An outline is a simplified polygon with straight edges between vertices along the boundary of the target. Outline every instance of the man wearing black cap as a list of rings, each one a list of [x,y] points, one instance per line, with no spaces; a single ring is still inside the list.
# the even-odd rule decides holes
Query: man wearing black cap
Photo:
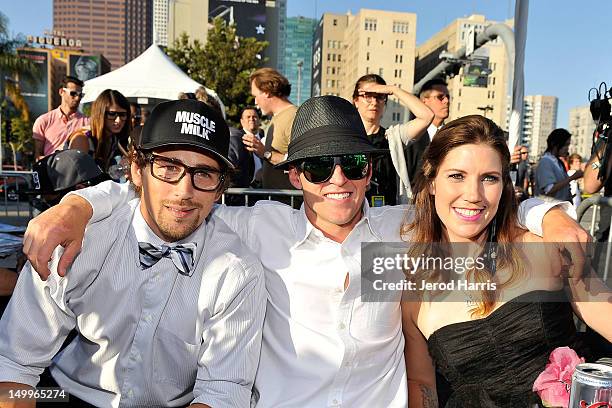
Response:
[[[82,249],[65,278],[53,273],[46,282],[41,281],[29,265],[21,273],[14,296],[0,323],[0,384],[5,390],[36,386],[45,367],[49,367],[54,381],[70,394],[72,406],[161,406],[248,407],[259,355],[266,298],[261,264],[241,243],[239,237],[221,220],[215,217],[206,220],[213,205],[227,185],[229,131],[223,119],[200,101],[184,100],[162,103],[155,108],[143,130],[141,145],[131,153],[132,182],[138,197],[122,205],[109,218],[90,225],[85,235]],[[63,351],[56,355],[68,332],[74,328],[79,334]],[[51,262],[51,270],[57,271],[57,262]]]
[[[371,171],[371,157],[382,152],[371,145],[356,108],[349,102],[333,95],[309,99],[298,110],[293,125],[287,160],[279,164],[280,168],[289,169],[289,180],[304,192],[304,205],[299,211],[277,202],[260,201],[253,207],[218,207],[213,214],[226,222],[259,257],[264,267],[268,297],[261,355],[255,383],[257,407],[407,407],[407,389],[399,302],[366,302],[361,299],[361,242],[399,241],[401,225],[407,206],[370,208],[364,198]],[[26,252],[42,276],[46,276],[45,265],[49,252],[47,247],[64,242],[74,251],[79,245],[85,220],[92,216],[92,209],[80,198],[72,197],[54,209],[41,221],[32,223],[27,234],[28,248]],[[93,219],[99,219],[109,215],[112,206],[124,201],[129,192],[115,183],[104,183],[98,187],[79,191],[94,206]],[[68,227],[65,217],[71,218],[72,229]],[[569,229],[575,232],[575,222]]]

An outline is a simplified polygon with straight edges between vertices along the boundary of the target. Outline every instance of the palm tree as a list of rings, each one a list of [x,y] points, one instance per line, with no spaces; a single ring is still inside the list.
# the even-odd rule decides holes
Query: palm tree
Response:
[[[35,82],[39,80],[36,76],[36,72],[35,65],[29,60],[24,58],[20,58],[16,52],[17,47],[23,44],[22,40],[9,37],[8,28],[8,18],[0,11],[0,92],[4,87],[4,93],[14,106],[21,114],[22,120],[29,121],[30,115],[28,107],[24,99],[19,90],[18,82],[13,79],[16,77],[31,82]]]
[[[13,130],[12,134],[3,136],[2,140],[12,151],[14,169],[17,170],[17,152],[27,151],[32,141],[30,115],[29,108],[19,89],[19,80],[24,80],[32,83],[40,80],[36,74],[36,65],[28,59],[19,57],[16,51],[18,47],[24,44],[24,40],[17,38],[11,38],[8,32],[8,18],[0,11],[0,109],[7,113],[3,119],[6,123],[10,123]],[[8,102],[9,100],[18,115],[14,116],[9,113]]]

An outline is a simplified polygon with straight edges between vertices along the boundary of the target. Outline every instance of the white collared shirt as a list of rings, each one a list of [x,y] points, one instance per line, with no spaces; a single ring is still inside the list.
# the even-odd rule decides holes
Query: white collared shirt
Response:
[[[111,216],[88,227],[82,250],[64,279],[56,274],[59,251],[54,254],[51,277],[44,283],[28,264],[21,273],[11,301],[0,323],[0,381],[11,381],[35,386],[44,367],[51,365],[51,373],[60,386],[72,394],[96,406],[104,407],[131,406],[182,406],[193,401],[207,404],[213,407],[245,407],[249,405],[253,381],[259,358],[261,334],[266,298],[261,264],[241,243],[239,238],[220,219],[213,217],[182,242],[196,242],[195,267],[191,276],[181,275],[170,258],[163,258],[150,268],[142,270],[139,261],[138,241],[159,245],[164,243],[146,224],[138,207],[139,199],[117,209]],[[55,355],[72,327],[80,333],[61,353]]]
[[[434,125],[433,123],[428,126],[427,131],[430,141],[430,143],[433,139],[433,138],[439,129],[439,127]]]
[[[213,214],[223,219],[259,257],[263,264],[269,298],[265,318],[261,358],[255,382],[259,397],[258,408],[307,407],[407,407],[407,385],[399,298],[394,302],[361,302],[361,242],[398,242],[400,226],[409,210],[408,206],[389,206],[370,208],[364,203],[364,216],[342,244],[327,238],[308,221],[303,209],[295,210],[278,202],[260,201],[253,207],[218,207]],[[128,189],[116,183],[106,182],[95,187],[77,191],[78,195],[87,199],[95,210],[92,221],[107,216],[115,205],[128,197]],[[539,200],[529,200],[522,204],[521,219],[526,219],[527,208],[539,206],[529,211],[530,227],[534,233],[541,232],[540,225],[543,213],[558,203],[543,203]],[[343,286],[348,272],[349,281],[346,291]]]

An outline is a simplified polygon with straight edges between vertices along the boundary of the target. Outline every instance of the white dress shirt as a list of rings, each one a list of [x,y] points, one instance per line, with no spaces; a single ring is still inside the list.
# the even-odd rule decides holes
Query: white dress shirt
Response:
[[[364,216],[342,244],[327,238],[308,221],[303,209],[297,210],[273,201],[258,201],[254,207],[217,207],[213,216],[222,218],[260,258],[264,268],[268,298],[260,363],[254,384],[259,395],[258,408],[307,407],[407,407],[407,388],[399,296],[396,302],[361,302],[361,242],[398,242],[400,226],[410,208],[406,206],[387,206],[371,208],[364,202]],[[108,216],[112,209],[129,195],[128,189],[116,183],[105,182],[95,187],[82,190],[75,193],[89,200],[94,210],[93,220]],[[523,205],[522,219],[526,218],[526,208],[538,205],[539,214],[529,210],[529,216],[539,218],[529,224],[541,233],[540,224],[544,212],[556,204],[532,200]],[[343,288],[348,273],[348,287]]]
[[[439,127],[435,125],[433,123],[429,125],[427,129],[427,133],[430,140],[430,143],[433,139],[433,138],[439,129]]]
[[[265,310],[266,297],[261,264],[224,222],[215,217],[204,223],[189,237],[177,243],[193,242],[198,246],[194,256],[195,266],[190,276],[180,274],[170,258],[162,258],[152,267],[142,270],[139,261],[138,241],[145,241],[157,246],[165,243],[151,231],[142,217],[137,199],[119,207],[110,217],[88,226],[81,251],[64,279],[56,274],[59,250],[54,254],[51,275],[46,282],[41,280],[28,263],[21,274],[11,301],[0,323],[0,381],[11,381],[36,386],[44,367],[49,367],[56,382],[71,394],[99,407],[136,406],[182,406],[191,402],[205,403],[213,407],[248,407],[261,344],[261,327]],[[60,353],[55,355],[72,328],[78,330],[78,336]]]

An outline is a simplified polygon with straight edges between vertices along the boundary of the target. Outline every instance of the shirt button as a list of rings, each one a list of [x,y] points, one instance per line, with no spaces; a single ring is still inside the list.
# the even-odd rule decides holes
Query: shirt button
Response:
[[[335,405],[339,404],[338,403],[338,400],[335,399],[331,402]]]
[[[150,314],[145,314],[144,318],[145,322],[149,323],[150,321],[151,323],[152,318]]]
[[[340,323],[338,326],[338,327],[340,330],[344,330],[346,327],[344,323]]]

